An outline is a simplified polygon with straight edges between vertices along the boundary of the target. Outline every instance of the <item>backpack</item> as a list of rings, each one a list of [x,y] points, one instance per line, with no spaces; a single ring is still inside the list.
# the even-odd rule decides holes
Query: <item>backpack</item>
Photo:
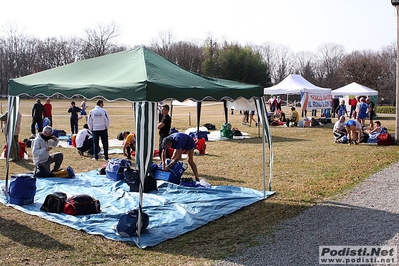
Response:
[[[79,194],[81,195],[76,195],[68,198],[65,203],[64,208],[64,213],[72,215],[78,215],[93,214],[101,212],[100,207],[100,201],[91,196],[86,194]]]
[[[393,142],[393,137],[388,133],[380,133],[377,138],[377,145],[391,145]]]
[[[131,169],[129,168],[124,171],[124,178],[126,182],[129,186],[130,188],[130,192],[139,192],[140,178],[137,170]],[[147,193],[153,190],[157,190],[157,183],[155,178],[152,172],[149,172],[145,178],[144,181],[144,193]]]
[[[40,210],[53,213],[59,213],[63,212],[64,206],[66,202],[67,198],[67,194],[66,194],[62,192],[54,192],[54,193],[47,195],[43,204],[40,209]]]
[[[123,237],[132,237],[136,235],[138,218],[139,212],[137,209],[134,209],[121,216],[118,222],[116,229],[119,234]],[[149,223],[149,217],[147,213],[142,212],[142,226],[140,232],[142,232],[148,227]]]
[[[217,129],[215,125],[210,123],[207,123],[203,125],[205,127],[209,130],[217,130]]]
[[[58,130],[59,137],[60,136],[66,136],[67,134],[65,130]]]
[[[124,137],[122,132],[121,132],[117,135],[117,139],[120,140],[124,140]]]

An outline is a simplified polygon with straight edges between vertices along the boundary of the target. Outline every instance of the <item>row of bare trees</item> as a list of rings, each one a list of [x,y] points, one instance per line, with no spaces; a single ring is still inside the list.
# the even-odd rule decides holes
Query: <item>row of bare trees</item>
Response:
[[[355,82],[379,91],[379,104],[395,104],[396,45],[392,44],[383,47],[381,51],[364,50],[347,53],[342,45],[336,44],[323,44],[314,52],[303,52],[295,53],[287,46],[270,43],[259,45],[242,46],[236,43],[219,42],[211,37],[201,43],[174,40],[170,32],[162,33],[146,47],[186,69],[204,75],[269,86],[279,82],[291,73],[300,74],[306,79],[317,86],[335,89],[350,83]],[[32,36],[25,35],[12,27],[0,38],[0,94],[7,94],[8,79],[19,77],[81,60],[129,49],[130,47],[117,44],[118,28],[114,23],[108,25],[100,25],[94,29],[86,29],[84,38],[57,38],[51,37],[41,40]]]

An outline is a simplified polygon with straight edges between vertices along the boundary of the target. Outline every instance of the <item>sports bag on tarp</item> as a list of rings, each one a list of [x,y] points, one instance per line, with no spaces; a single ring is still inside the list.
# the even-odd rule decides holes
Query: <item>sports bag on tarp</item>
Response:
[[[136,235],[138,218],[139,212],[137,209],[134,209],[121,216],[118,222],[116,229],[119,234],[123,237],[132,237]],[[142,232],[148,227],[149,223],[149,217],[147,213],[142,212],[142,223],[141,232]]]
[[[99,213],[101,211],[100,208],[100,201],[91,196],[86,194],[81,194],[79,195],[72,196],[67,199],[65,204],[64,207],[64,213],[72,215],[82,215]]]
[[[40,209],[47,212],[55,213],[59,213],[63,212],[64,206],[66,202],[67,198],[67,194],[63,192],[54,192],[54,193],[47,195],[43,204]]]

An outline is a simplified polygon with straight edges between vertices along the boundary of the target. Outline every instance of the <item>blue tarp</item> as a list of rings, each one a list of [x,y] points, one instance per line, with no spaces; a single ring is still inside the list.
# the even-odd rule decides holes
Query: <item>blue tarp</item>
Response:
[[[37,190],[33,204],[20,206],[8,204],[4,195],[0,197],[0,202],[32,215],[38,216],[51,221],[71,227],[78,230],[83,230],[90,234],[101,235],[109,239],[120,241],[137,243],[137,237],[123,238],[115,231],[120,215],[132,209],[138,208],[139,193],[129,191],[129,187],[123,180],[115,182],[103,175],[98,175],[96,171],[77,174],[74,179],[64,178],[37,178]],[[209,188],[194,188],[181,186],[166,182],[158,181],[158,191],[143,194],[143,211],[150,216],[150,223],[146,231],[141,235],[139,247],[144,248],[148,246],[154,246],[162,242],[198,228],[210,222],[263,199],[263,192],[247,188],[232,186],[213,186]],[[69,196],[80,194],[88,194],[98,199],[101,204],[101,213],[91,215],[73,216],[62,213],[61,214],[47,213],[39,209],[47,195],[57,191],[65,192]],[[275,192],[267,192],[268,197]],[[5,181],[1,180],[0,185],[4,185]]]

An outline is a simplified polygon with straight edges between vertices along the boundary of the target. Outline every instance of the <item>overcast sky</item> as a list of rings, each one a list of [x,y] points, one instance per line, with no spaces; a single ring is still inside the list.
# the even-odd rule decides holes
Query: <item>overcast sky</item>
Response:
[[[94,28],[100,24],[108,24],[113,22],[121,28],[118,43],[133,47],[137,45],[148,44],[162,33],[171,32],[175,41],[204,41],[209,35],[218,41],[226,40],[243,44],[262,44],[268,42],[284,45],[296,52],[303,51],[316,51],[317,47],[326,43],[343,44],[347,52],[355,50],[379,50],[384,46],[396,43],[397,27],[396,11],[389,0],[203,0],[199,1],[181,0],[148,0],[144,1],[124,0],[105,1],[101,0],[72,0],[66,1],[58,0],[18,0],[8,1],[2,0],[0,5],[1,9],[0,24],[3,28],[16,23],[27,33],[40,38],[65,36],[84,36],[84,28]]]

